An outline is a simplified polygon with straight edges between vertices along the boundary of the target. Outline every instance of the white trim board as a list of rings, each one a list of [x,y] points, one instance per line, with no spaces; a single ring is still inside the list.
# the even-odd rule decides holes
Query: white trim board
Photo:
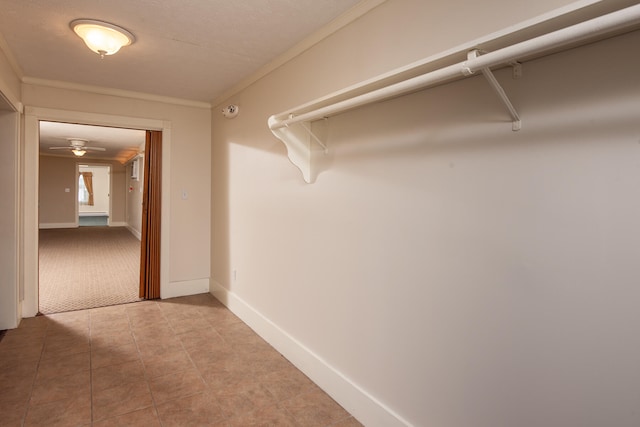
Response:
[[[306,375],[363,424],[369,427],[398,427],[411,426],[408,422],[349,379],[314,352],[305,346],[242,299],[219,284],[212,279],[210,293],[257,333]]]
[[[137,230],[128,224],[123,225],[129,230],[131,234],[135,236],[138,240],[141,240],[141,233]]]
[[[32,77],[28,76],[23,76],[22,83],[31,85],[81,91],[91,93],[127,98],[144,100],[169,104],[198,108],[211,109],[211,104],[206,102],[171,97],[119,89],[61,81],[51,80]]]
[[[39,224],[39,229],[59,229],[74,228],[78,228],[79,226],[77,222],[73,223],[43,223]]]
[[[210,285],[209,282],[209,278],[204,278],[202,279],[197,279],[185,281],[172,282],[168,282],[165,286],[161,287],[161,299],[164,299],[192,295],[201,294],[209,292]]]

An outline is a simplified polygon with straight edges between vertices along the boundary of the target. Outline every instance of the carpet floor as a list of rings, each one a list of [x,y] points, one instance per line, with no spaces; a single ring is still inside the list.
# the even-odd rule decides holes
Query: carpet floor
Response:
[[[75,229],[44,229],[39,231],[39,309],[41,313],[47,314],[92,308],[138,301],[139,283],[140,241],[124,227],[82,227]]]

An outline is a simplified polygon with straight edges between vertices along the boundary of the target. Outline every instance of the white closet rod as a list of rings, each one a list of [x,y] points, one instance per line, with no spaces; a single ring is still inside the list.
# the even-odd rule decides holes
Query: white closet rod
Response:
[[[627,28],[640,23],[640,4],[639,4],[559,30],[457,63],[410,79],[308,112],[296,115],[294,110],[272,116],[269,121],[269,127],[273,130],[285,127],[291,124],[316,120],[343,112],[350,109],[439,84],[455,78],[470,76],[483,69],[508,64],[524,57],[534,56],[541,53],[607,34],[617,30]]]

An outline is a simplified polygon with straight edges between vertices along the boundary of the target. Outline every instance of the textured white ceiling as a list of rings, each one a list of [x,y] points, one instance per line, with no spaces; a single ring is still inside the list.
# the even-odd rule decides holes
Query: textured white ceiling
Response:
[[[357,0],[111,0],[0,0],[0,31],[13,55],[27,77],[99,86],[207,102],[211,101],[276,57],[356,4]],[[88,49],[69,27],[69,22],[79,18],[90,18],[111,22],[130,30],[137,38],[136,43],[103,60]]]
[[[97,86],[205,102],[210,102],[275,58],[355,5],[359,0],[58,0],[0,0],[0,33],[25,77]],[[88,159],[123,159],[123,153],[131,153],[144,139],[144,132],[55,123],[44,123],[41,127],[41,153],[72,156],[71,152],[51,151],[48,146],[68,145],[67,138],[76,137],[88,139],[90,144],[108,148],[104,153],[94,152],[84,155]],[[98,19],[116,24],[132,32],[137,39],[135,43],[104,59],[89,50],[69,27],[69,22],[80,18]]]

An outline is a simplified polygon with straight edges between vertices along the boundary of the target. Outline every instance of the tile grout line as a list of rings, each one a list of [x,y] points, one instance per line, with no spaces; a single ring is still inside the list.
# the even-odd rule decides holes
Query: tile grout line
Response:
[[[127,307],[124,307],[121,316],[125,316],[127,320],[127,332],[130,334],[138,356],[138,361],[142,364],[144,370],[144,365],[142,362],[141,354],[139,350],[135,336],[131,327],[131,320],[126,310]],[[141,409],[146,409],[144,408],[138,408],[125,413],[106,417],[102,419],[98,420],[94,420],[94,422],[99,421],[101,422],[107,420],[123,416]],[[151,395],[146,376],[145,374],[145,381],[147,384],[147,389]],[[115,365],[127,363],[128,362],[120,362]],[[112,365],[105,365],[100,368],[106,367]],[[105,308],[103,307],[97,307],[95,309]],[[123,305],[127,304],[118,304],[117,306]]]
[[[44,317],[46,322],[46,326],[44,335],[42,339],[42,347],[38,361],[36,365],[34,377],[31,385],[29,394],[27,399],[26,406],[23,416],[21,425],[24,426],[26,423],[27,416],[31,405],[31,400],[35,386],[38,377],[38,373],[45,349],[45,342],[48,334],[48,330],[50,326],[48,318]]]
[[[226,360],[222,353],[218,355],[215,351],[218,345],[211,347],[206,345],[215,335],[200,336],[200,331],[212,331],[219,339],[219,344],[230,348],[229,357],[235,359],[247,352],[251,353],[254,347],[248,346],[249,342],[254,343],[245,334],[244,328],[236,328],[226,329],[224,320],[219,320],[217,316],[208,316],[209,312],[204,306],[202,310],[195,307],[193,312],[191,307],[175,306],[171,304],[164,305],[161,301],[144,301],[137,307],[125,307],[115,310],[112,314],[99,312],[100,308],[96,309],[88,309],[86,317],[89,343],[89,380],[90,416],[87,424],[81,424],[87,427],[108,420],[115,422],[118,418],[123,417],[142,410],[148,411],[147,416],[152,414],[158,426],[165,427],[172,421],[168,418],[164,420],[160,417],[159,406],[163,406],[169,402],[191,398],[197,396],[196,400],[211,407],[213,411],[220,413],[215,415],[216,422],[225,425],[237,419],[244,420],[244,416],[257,416],[258,409],[276,406],[269,410],[275,410],[295,425],[301,427],[304,418],[297,418],[296,414],[300,415],[295,403],[287,404],[300,397],[311,395],[316,392],[316,388],[301,388],[296,394],[280,394],[280,398],[273,394],[271,390],[261,386],[261,390],[271,396],[270,403],[254,406],[250,409],[243,408],[240,413],[231,407],[224,409],[228,403],[224,397],[228,390],[233,395],[244,396],[244,389],[235,390],[234,385],[216,374],[217,370],[209,371],[205,363],[201,371],[195,360],[209,360],[200,357],[200,353],[214,351],[212,361],[217,366],[217,360]],[[131,335],[134,347],[129,349],[134,351],[129,357],[136,356],[140,367],[143,371],[136,381],[145,381],[146,387],[136,383],[135,387],[142,393],[144,389],[151,399],[144,407],[127,406],[119,409],[126,411],[122,414],[115,411],[106,411],[99,421],[95,418],[100,414],[101,404],[94,406],[94,395],[102,400],[99,393],[95,393],[93,381],[101,379],[93,375],[93,353],[99,349],[102,338],[101,332],[105,327],[120,334],[126,331]],[[47,340],[52,338],[57,339],[59,331],[56,321],[44,316],[41,327],[36,330],[38,335],[42,334],[40,351],[34,354],[35,373],[29,388],[24,411],[20,414],[22,427],[29,418],[32,422],[36,420],[29,413],[31,409],[31,400],[37,390],[35,386],[40,375],[40,368],[46,369],[42,375],[50,374],[49,358],[43,359],[47,355],[46,344]],[[219,365],[225,370],[221,374],[235,372],[236,368],[242,370],[249,380],[257,385],[266,384],[272,380],[279,378],[278,372],[285,372],[285,367],[277,363],[271,364],[271,353],[256,352],[247,357],[242,359],[246,363],[246,367]],[[197,377],[205,386],[202,390],[196,391],[192,388],[181,388],[183,395],[178,395],[159,403],[157,398],[161,399],[165,391],[162,387],[163,381],[155,381],[156,377],[173,374],[184,373],[191,368],[195,370]],[[177,366],[173,363],[156,365],[155,350],[149,353],[149,364],[145,363],[142,352],[145,347],[145,339],[156,341],[158,350],[167,349],[170,342],[161,342],[158,332],[162,330],[166,331],[166,337],[177,341],[176,352],[180,349],[186,356]],[[343,423],[349,423],[353,416],[347,412],[343,414],[335,413],[332,417],[323,419],[319,425],[326,427],[334,427]],[[157,385],[159,393],[156,399],[152,391],[151,382]],[[116,337],[107,339],[107,350],[111,352],[112,344]],[[305,403],[304,407],[308,406],[305,402],[311,404],[312,400],[306,397],[297,403]],[[166,416],[172,416],[170,409],[171,405],[164,408]],[[175,388],[180,385],[180,378],[185,379],[176,374]],[[102,322],[112,322],[118,320],[115,330],[113,322],[111,326]],[[308,379],[306,375],[284,358],[295,369]],[[205,374],[211,375],[211,382],[205,381]],[[71,329],[76,330],[80,323],[76,321]],[[266,344],[278,353],[280,357],[284,357],[267,342]],[[59,345],[53,345],[52,351],[58,349]],[[191,378],[182,384],[191,384]],[[262,350],[262,346],[257,346],[255,351]],[[195,299],[192,304],[200,305]],[[96,358],[96,367],[100,361]],[[101,314],[108,314],[104,319]],[[161,361],[164,356],[158,355]],[[243,324],[248,327],[245,323],[240,321],[239,324]],[[166,322],[166,330],[162,322]],[[164,350],[161,354],[169,354]],[[192,357],[191,351],[196,351]],[[120,381],[128,384],[130,381]],[[140,330],[140,334],[133,333]],[[205,322],[198,321],[203,318]],[[171,379],[171,385],[175,379]],[[264,360],[265,364],[259,363]],[[157,311],[161,313],[157,316]]]
[[[143,369],[144,377],[147,389],[151,397],[153,409],[156,415],[157,420],[161,427],[165,426],[160,417],[156,400],[152,392],[150,384],[150,378],[148,377],[142,355],[139,348],[138,341],[136,337],[135,333],[132,327],[133,326],[129,314],[126,310],[124,312],[127,317],[128,322],[129,326],[129,330],[133,338],[137,353],[141,364]],[[157,302],[153,301],[153,304],[157,306]],[[150,301],[148,300],[142,300],[145,301]]]
[[[126,310],[126,304],[119,304],[116,306],[125,306],[121,314],[127,319],[127,331],[131,335],[138,357],[138,359],[142,365],[141,353],[140,353],[135,336],[131,327],[131,321],[128,314]],[[112,416],[108,416],[99,420],[93,420],[93,422],[102,422],[107,420],[112,419],[129,414],[138,410],[145,409],[147,408],[138,408],[125,413]],[[151,392],[145,374],[145,381],[147,384],[147,389],[152,397]],[[98,309],[105,308],[103,307],[97,307],[90,310]],[[153,403],[152,406],[148,406],[155,409],[155,405]],[[100,369],[111,365],[106,365],[104,366],[97,369]],[[128,362],[120,362],[119,364]],[[93,371],[91,374],[93,379]],[[92,391],[93,389],[93,383],[92,385]],[[144,370],[144,364],[143,367]]]
[[[160,416],[160,413],[158,409],[158,404],[154,395],[151,389],[150,380],[147,376],[146,369],[145,370],[145,380],[147,384],[148,389],[152,399],[154,409],[156,413],[157,419],[161,427],[165,427],[165,424]],[[154,303],[159,311],[160,311],[164,319],[164,314],[160,308],[157,303]],[[139,353],[141,361],[144,368],[144,362],[142,359],[142,355],[143,354]],[[136,347],[139,349],[137,342],[137,340],[134,335],[134,339],[136,342]]]
[[[191,365],[195,370],[197,372],[198,376],[208,391],[210,386],[204,379],[200,371],[195,363],[192,358],[188,350],[185,346],[183,341],[180,339],[179,335],[176,331],[170,320],[166,317],[166,313],[158,306],[159,309],[163,317],[166,321],[170,329],[172,330],[174,337],[178,339],[181,347],[184,352],[191,363]],[[195,393],[187,396],[183,396],[182,398],[187,397],[194,396],[200,393]],[[220,408],[219,402],[216,397],[216,405]],[[225,416],[223,421],[229,419]],[[165,425],[164,424],[161,420],[161,425]],[[159,414],[158,417],[160,419]],[[206,392],[201,392],[202,393]]]

